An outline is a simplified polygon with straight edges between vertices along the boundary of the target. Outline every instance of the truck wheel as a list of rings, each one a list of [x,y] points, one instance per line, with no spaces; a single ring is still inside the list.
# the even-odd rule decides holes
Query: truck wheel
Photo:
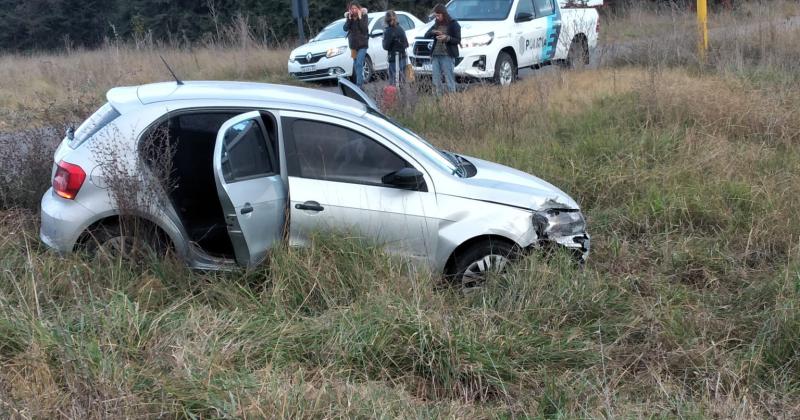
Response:
[[[588,65],[590,61],[590,57],[586,40],[583,38],[575,38],[572,42],[570,46],[565,64],[567,68],[576,69],[581,69]]]
[[[454,255],[452,268],[448,277],[455,284],[464,289],[468,289],[481,286],[489,276],[503,273],[512,262],[519,258],[520,254],[519,248],[512,243],[500,240],[486,240],[475,244]]]
[[[501,52],[498,56],[495,67],[494,83],[504,86],[509,85],[515,81],[517,77],[517,68],[513,60],[509,54],[505,52]]]

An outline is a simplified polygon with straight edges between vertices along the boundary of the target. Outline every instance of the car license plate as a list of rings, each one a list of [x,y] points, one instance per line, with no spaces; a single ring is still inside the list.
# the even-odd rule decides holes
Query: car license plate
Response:
[[[301,68],[301,72],[311,72],[315,70],[316,68],[316,66],[312,65],[308,66],[302,66]]]
[[[423,63],[422,66],[422,71],[426,71],[431,72],[432,70],[432,64],[430,63]]]

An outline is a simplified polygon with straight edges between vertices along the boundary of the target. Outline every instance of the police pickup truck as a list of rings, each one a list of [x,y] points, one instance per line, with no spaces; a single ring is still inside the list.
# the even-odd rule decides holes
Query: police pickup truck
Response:
[[[501,85],[511,84],[516,78],[519,68],[530,67],[535,68],[557,62],[573,66],[588,64],[591,51],[596,47],[599,33],[599,15],[594,7],[603,5],[603,0],[452,0],[447,5],[448,13],[461,24],[461,38],[459,55],[455,63],[455,76],[464,79],[490,79]],[[431,73],[431,53],[434,40],[417,37],[412,47],[410,60],[416,72],[423,75]],[[435,23],[431,22],[418,33],[423,34]]]

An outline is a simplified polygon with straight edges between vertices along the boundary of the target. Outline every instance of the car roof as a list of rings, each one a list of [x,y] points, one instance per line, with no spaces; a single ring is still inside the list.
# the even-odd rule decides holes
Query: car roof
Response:
[[[187,81],[180,85],[175,82],[154,83],[137,86],[112,88],[107,94],[108,101],[121,113],[146,105],[162,102],[201,100],[261,101],[299,109],[311,107],[341,111],[362,116],[366,110],[364,104],[340,94],[309,88],[275,84],[248,82],[222,81]]]

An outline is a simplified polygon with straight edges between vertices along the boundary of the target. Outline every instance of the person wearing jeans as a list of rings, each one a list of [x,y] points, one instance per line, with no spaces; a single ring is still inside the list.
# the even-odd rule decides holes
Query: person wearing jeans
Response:
[[[345,15],[346,19],[343,29],[347,34],[349,48],[354,52],[354,71],[356,84],[360,89],[364,82],[363,77],[363,73],[369,40],[368,35],[368,29],[369,21],[366,9],[362,9],[358,3],[354,1],[349,4],[348,11]]]
[[[385,14],[385,28],[382,46],[388,52],[389,80],[390,84],[398,83],[404,79],[403,69],[407,61],[406,50],[409,45],[406,33],[403,28],[399,26],[398,20],[395,12],[392,9]]]
[[[432,74],[432,78],[436,94],[441,95],[443,90],[442,81],[442,75],[445,79],[447,92],[455,92],[456,88],[454,74],[455,60],[459,55],[458,47],[460,43],[461,35],[461,29],[459,23],[450,16],[445,6],[441,4],[437,4],[434,8],[435,23],[428,31],[424,37],[429,38],[435,37],[433,47],[431,54]]]

